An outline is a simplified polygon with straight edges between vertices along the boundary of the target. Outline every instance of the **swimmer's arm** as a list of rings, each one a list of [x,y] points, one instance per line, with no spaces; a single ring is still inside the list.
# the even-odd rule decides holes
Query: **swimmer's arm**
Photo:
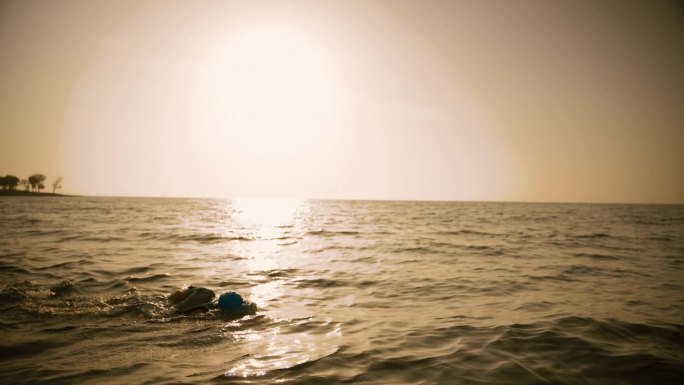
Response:
[[[218,308],[218,306],[216,302],[211,302],[213,303],[206,303],[198,305],[193,307],[185,308],[176,308],[175,313],[178,314],[184,314],[199,310],[207,311]]]

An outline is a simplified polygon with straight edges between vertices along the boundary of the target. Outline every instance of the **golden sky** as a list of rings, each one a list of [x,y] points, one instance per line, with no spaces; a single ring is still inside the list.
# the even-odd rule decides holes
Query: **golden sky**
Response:
[[[65,193],[95,195],[223,197],[266,196],[317,198],[684,203],[684,7],[677,1],[352,1],[18,1],[0,1],[0,173],[24,177],[40,171],[51,179],[62,174]]]

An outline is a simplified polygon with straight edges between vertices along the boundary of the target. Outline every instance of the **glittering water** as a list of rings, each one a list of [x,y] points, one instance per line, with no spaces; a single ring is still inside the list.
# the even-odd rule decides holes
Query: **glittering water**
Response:
[[[684,378],[684,206],[262,200],[0,197],[0,383],[229,383],[248,384],[287,383],[432,384],[673,384]],[[210,312],[174,316],[165,297],[172,291],[188,285],[204,286],[218,292],[235,290],[259,306],[256,314],[237,319],[218,317]]]

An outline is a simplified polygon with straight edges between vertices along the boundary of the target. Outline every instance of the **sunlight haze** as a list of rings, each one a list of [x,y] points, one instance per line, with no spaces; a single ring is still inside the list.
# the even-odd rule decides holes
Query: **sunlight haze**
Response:
[[[24,177],[40,171],[51,179],[62,174],[65,194],[119,196],[262,197],[373,199],[684,203],[684,108],[684,12],[680,2],[598,1],[102,1],[4,1],[0,3],[0,135],[0,173]]]

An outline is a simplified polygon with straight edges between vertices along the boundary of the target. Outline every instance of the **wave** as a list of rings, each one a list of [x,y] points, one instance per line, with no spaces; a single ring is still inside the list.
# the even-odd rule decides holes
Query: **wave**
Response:
[[[53,340],[32,340],[15,343],[0,342],[0,361],[3,361],[11,359],[30,357],[48,350],[60,348],[67,345],[68,343],[63,341],[61,342]]]
[[[270,278],[284,278],[295,277],[299,275],[300,274],[300,270],[296,269],[284,269],[280,270],[271,270],[265,273]]]
[[[130,276],[124,279],[125,281],[130,282],[152,282],[160,280],[168,279],[170,275],[166,273],[160,273],[162,274],[157,274],[149,275],[142,277],[140,277]]]
[[[492,236],[496,236],[501,234],[491,233],[490,232],[471,230],[463,229],[461,230],[456,230],[440,231],[434,232],[434,234],[439,235],[449,236],[458,235],[471,235]]]
[[[158,232],[142,231],[144,232],[137,233],[135,237],[142,240],[151,240],[175,242],[196,242],[202,244],[211,244],[234,241],[252,241],[256,238],[250,236],[242,235],[227,235],[215,233],[209,233],[179,234],[171,232]]]
[[[618,260],[622,259],[622,258],[618,256],[602,254],[592,253],[575,253],[574,256],[577,257],[593,259],[598,260]]]
[[[326,230],[321,229],[319,230],[311,230],[306,232],[306,235],[312,235],[324,237],[332,237],[342,235],[359,235],[360,233],[359,231],[355,231],[345,230],[336,231]]]
[[[14,273],[25,274],[29,274],[32,272],[31,271],[23,267],[11,264],[0,262],[0,272]]]
[[[598,233],[594,233],[578,235],[573,236],[574,238],[583,239],[590,238],[588,239],[603,238],[608,238],[612,237],[612,236],[606,233],[596,232]]]
[[[183,241],[190,241],[209,244],[211,243],[215,243],[233,241],[252,241],[256,239],[248,236],[229,236],[217,234],[192,234],[194,235],[175,236],[171,238]]]
[[[319,278],[320,279],[303,279],[295,281],[298,286],[304,288],[332,288],[339,287],[348,286],[348,282],[340,280],[336,280]]]

